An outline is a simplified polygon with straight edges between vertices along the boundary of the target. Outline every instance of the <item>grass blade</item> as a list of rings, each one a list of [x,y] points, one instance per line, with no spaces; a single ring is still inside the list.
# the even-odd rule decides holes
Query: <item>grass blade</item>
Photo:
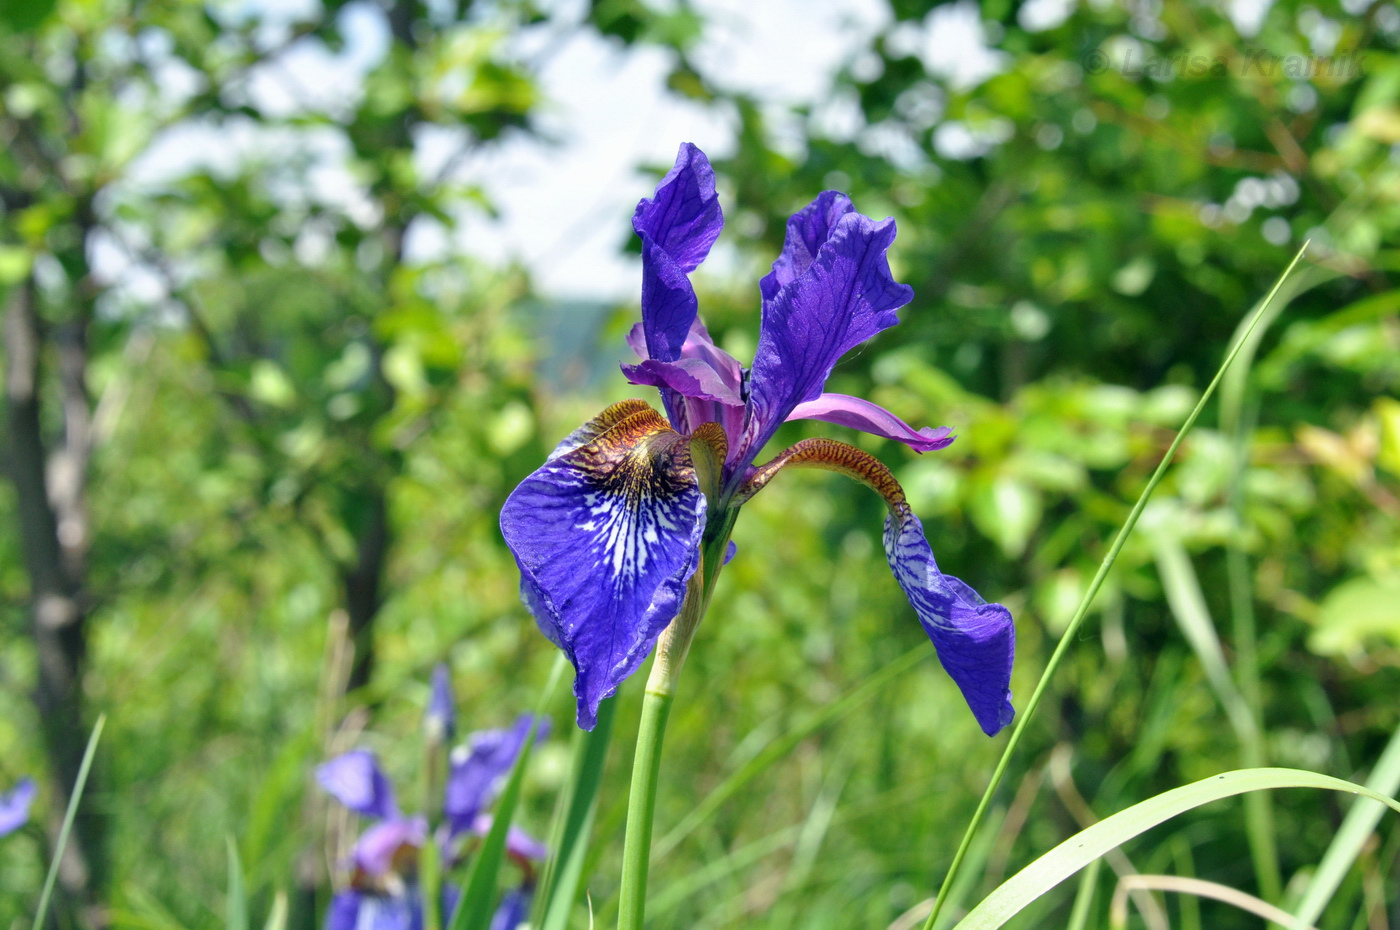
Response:
[[[1291,787],[1310,787],[1364,795],[1400,812],[1400,802],[1361,785],[1304,770],[1265,768],[1227,772],[1168,791],[1119,812],[1072,837],[1039,858],[995,890],[956,925],[956,930],[997,930],[1021,910],[1105,853],[1151,828],[1204,804],[1253,791]]]
[[[226,930],[248,930],[248,909],[243,870],[237,845],[232,835],[226,835],[226,841],[228,864],[228,873],[226,899]]]
[[[550,675],[535,711],[536,722],[512,768],[508,781],[495,807],[492,825],[473,863],[459,904],[450,924],[451,930],[488,930],[493,915],[499,871],[505,857],[506,838],[520,797],[524,775],[538,732],[538,721],[553,695],[562,677],[566,661],[561,651],[557,656]]]
[[[577,731],[578,747],[577,761],[561,829],[551,852],[551,864],[541,889],[543,919],[540,925],[543,930],[565,930],[582,880],[589,838],[596,813],[597,801],[610,741],[617,699],[611,698],[600,704],[597,723],[593,731]]]
[[[1210,615],[1196,572],[1182,543],[1170,532],[1155,533],[1153,549],[1171,612],[1205,672],[1209,683],[1226,713],[1241,749],[1241,765],[1247,769],[1265,765],[1264,745],[1258,717],[1231,675],[1215,625]],[[1273,827],[1272,807],[1267,794],[1250,794],[1245,801],[1247,834],[1259,889],[1266,900],[1278,900],[1282,884]]]
[[[1061,661],[1077,637],[1089,608],[1156,488],[1163,478],[1181,443],[1194,425],[1244,343],[1305,254],[1307,247],[1306,241],[1268,294],[1250,323],[1228,353],[1205,391],[1166,451],[1116,537],[1059,641],[1024,710],[1017,720],[1007,744],[967,828],[941,885],[932,910],[925,924],[925,930],[933,930],[977,830],[1004,775],[1016,748]]]
[[[1366,799],[1358,799],[1352,806],[1307,887],[1290,923],[1293,930],[1298,930],[1316,922],[1359,855],[1366,841],[1374,830],[1384,809],[1379,803]],[[1367,782],[1367,787],[1380,794],[1392,796],[1400,789],[1400,729],[1396,730]]]
[[[1086,930],[1095,895],[1098,876],[1103,859],[1094,859],[1083,872],[1066,930]]]
[[[288,897],[284,890],[279,889],[274,897],[273,904],[264,926],[264,930],[286,930],[288,918]]]
[[[101,734],[105,726],[106,713],[99,716],[88,741],[65,813],[58,840],[40,897],[33,928],[37,930],[43,926],[60,866],[80,801],[82,797]]]

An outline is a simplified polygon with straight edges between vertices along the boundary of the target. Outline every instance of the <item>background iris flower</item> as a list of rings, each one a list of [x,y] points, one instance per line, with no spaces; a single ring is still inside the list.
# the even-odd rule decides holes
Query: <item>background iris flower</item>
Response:
[[[14,832],[28,822],[30,808],[37,791],[36,782],[27,777],[22,779],[8,792],[0,796],[0,837]]]
[[[564,439],[543,465],[516,488],[502,510],[501,528],[522,572],[522,595],[542,630],[574,663],[579,726],[592,728],[599,703],[636,670],[679,611],[702,560],[725,552],[738,509],[784,467],[820,467],[855,477],[882,495],[888,506],[884,545],[891,569],[985,733],[994,734],[1013,719],[1009,687],[1015,631],[1007,608],[985,602],[969,585],[939,570],[919,520],[889,470],[871,455],[844,443],[822,439],[800,442],[759,467],[753,461],[785,420],[817,419],[896,440],[919,452],[942,448],[954,440],[948,429],[915,429],[871,401],[822,391],[835,364],[846,352],[899,321],[895,311],[912,298],[912,289],[893,280],[886,254],[895,236],[895,222],[861,216],[844,194],[826,191],[789,220],[783,251],[759,286],[763,306],[754,363],[748,370],[714,343],[697,315],[697,299],[688,276],[705,258],[724,224],[711,167],[700,149],[684,143],[672,168],[634,214],[633,225],[643,245],[642,319],[628,339],[641,361],[623,368],[630,382],[658,387],[666,417],[639,399],[617,403]]]
[[[356,749],[324,763],[315,773],[319,784],[348,809],[375,822],[357,838],[350,855],[350,886],[334,895],[327,917],[326,930],[421,930],[423,924],[422,896],[417,883],[418,856],[430,833],[427,817],[401,814],[392,785],[372,752]],[[490,829],[492,817],[483,810],[494,800],[534,725],[541,741],[547,734],[548,720],[523,714],[510,729],[477,732],[451,754],[444,794],[442,827],[435,833],[443,862],[450,866],[463,858],[465,843],[470,836],[484,836]],[[492,921],[492,930],[513,930],[525,917],[535,883],[534,863],[546,857],[545,845],[513,825],[507,834],[506,853],[523,869],[523,882],[503,898]],[[436,676],[426,719],[428,726],[450,730],[454,716],[444,676]],[[458,888],[444,883],[442,913],[451,916],[459,896]]]

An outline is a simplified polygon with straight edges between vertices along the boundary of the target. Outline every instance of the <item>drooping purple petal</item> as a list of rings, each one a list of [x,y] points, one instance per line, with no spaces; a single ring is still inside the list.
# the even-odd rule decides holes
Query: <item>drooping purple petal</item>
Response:
[[[362,895],[358,891],[347,889],[336,893],[332,898],[326,914],[324,930],[358,930],[358,920]]]
[[[813,419],[848,427],[900,442],[921,453],[943,448],[952,443],[954,438],[949,427],[932,428],[926,427],[916,430],[901,419],[878,405],[860,398],[836,393],[823,393],[817,399],[796,405],[786,420]]]
[[[449,668],[445,663],[438,663],[433,670],[430,696],[425,715],[425,728],[440,741],[450,741],[455,734],[456,712]]]
[[[396,864],[406,857],[415,856],[426,840],[428,832],[428,824],[424,817],[417,816],[409,818],[398,817],[382,820],[368,828],[357,840],[352,850],[351,858],[356,869],[369,876],[380,878],[396,870]]]
[[[794,280],[808,269],[840,218],[855,210],[847,195],[834,191],[824,191],[812,203],[795,214],[788,221],[782,254],[774,262],[771,272],[760,280],[760,292],[765,301],[772,299],[782,287]]]
[[[971,587],[955,577],[940,572],[919,519],[906,506],[902,514],[891,513],[886,520],[885,541],[888,563],[934,645],[942,665],[959,687],[984,733],[993,736],[1013,720],[1015,712],[1011,702],[1010,681],[1015,649],[1015,630],[1010,612],[1001,604],[988,604]]]
[[[642,199],[634,213],[633,226],[642,242],[643,274],[642,301],[643,324],[650,356],[661,361],[675,361],[696,314],[696,300],[688,275],[704,260],[722,228],[723,218],[716,193],[713,170],[703,153],[691,143],[681,144],[675,164],[658,185],[652,198]]]
[[[884,536],[888,562],[924,629],[932,641],[944,667],[959,688],[982,729],[991,736],[1010,723],[1014,716],[1009,687],[1014,656],[1015,630],[1009,611],[1003,605],[986,603],[968,584],[939,570],[919,519],[909,507],[905,494],[889,469],[869,454],[847,444],[827,439],[808,439],[793,445],[765,464],[749,471],[734,500],[740,506],[764,487],[782,468],[818,468],[849,475],[882,495],[889,509]]]
[[[797,405],[818,398],[835,363],[849,350],[899,321],[895,311],[912,299],[912,288],[892,280],[886,253],[896,234],[893,219],[877,222],[855,212],[841,215],[808,267],[764,302],[759,341],[750,380],[750,404],[743,442],[743,461],[750,461]]]
[[[523,481],[508,497],[501,514],[501,529],[522,573],[522,598],[546,636],[562,648],[578,672],[574,683],[580,727],[593,728],[598,704],[641,664],[661,632],[678,613],[689,578],[697,568],[706,503],[697,483],[688,442],[674,432],[656,412],[648,408],[614,425],[593,440],[551,460]]]
[[[8,792],[0,796],[0,837],[20,829],[28,820],[31,805],[37,793],[37,786],[33,779],[27,777],[22,779]]]
[[[374,754],[367,750],[352,750],[321,765],[316,772],[317,782],[330,794],[351,810],[363,816],[382,819],[398,817],[398,811],[392,786],[380,768]]]
[[[533,889],[528,886],[507,891],[492,919],[490,930],[514,930],[526,920],[532,899]]]
[[[444,813],[454,834],[472,827],[483,809],[493,801],[523,748],[532,725],[538,720],[536,743],[546,739],[549,728],[549,720],[524,713],[509,729],[481,731],[472,735],[467,745],[459,747],[451,754],[449,772],[444,794]]]

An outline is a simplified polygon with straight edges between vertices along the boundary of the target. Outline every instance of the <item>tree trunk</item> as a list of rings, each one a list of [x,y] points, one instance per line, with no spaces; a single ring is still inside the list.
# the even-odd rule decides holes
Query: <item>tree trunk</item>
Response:
[[[81,317],[56,333],[64,425],[62,439],[52,457],[47,455],[40,414],[42,334],[35,308],[33,281],[27,281],[12,290],[4,319],[8,427],[7,464],[16,492],[21,546],[30,581],[31,630],[37,654],[38,680],[33,696],[51,766],[52,803],[49,808],[49,832],[55,837],[79,770],[87,738],[82,681],[86,657],[85,559],[88,539],[84,494],[90,438],[90,412],[86,389],[86,321]],[[68,909],[83,926],[98,927],[105,923],[97,904],[105,878],[106,818],[97,799],[98,772],[92,771],[59,872],[59,891]]]
[[[357,534],[357,557],[355,563],[342,573],[345,603],[349,621],[349,634],[354,647],[354,655],[350,673],[346,681],[346,692],[360,688],[370,682],[374,664],[374,621],[383,603],[382,583],[390,542],[390,531],[386,498],[383,486],[375,485],[365,490],[367,514],[364,524]]]

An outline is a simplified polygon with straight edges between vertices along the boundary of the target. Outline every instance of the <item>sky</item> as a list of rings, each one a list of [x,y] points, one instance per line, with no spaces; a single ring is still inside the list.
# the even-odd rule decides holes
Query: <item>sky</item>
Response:
[[[638,199],[649,194],[655,181],[638,170],[638,165],[668,167],[680,142],[692,142],[716,158],[732,151],[733,116],[672,95],[664,87],[670,57],[660,49],[627,50],[592,33],[579,31],[549,60],[540,78],[548,102],[543,123],[555,146],[516,139],[468,167],[469,176],[483,185],[499,207],[499,222],[473,221],[464,228],[464,244],[476,255],[524,260],[541,292],[552,296],[612,300],[636,295],[640,278],[635,261],[618,253],[630,232],[630,217]],[[705,75],[731,89],[749,91],[775,105],[812,102],[827,91],[832,75],[882,23],[882,4],[866,0],[704,0],[697,4],[709,25],[695,60]]]
[[[539,292],[555,298],[612,301],[636,298],[640,278],[636,260],[622,254],[636,201],[650,193],[655,179],[639,167],[666,168],[681,142],[693,142],[716,158],[733,150],[734,115],[681,98],[664,88],[670,54],[654,47],[628,49],[589,30],[545,27],[515,37],[520,55],[545,61],[539,76],[545,102],[539,117],[545,141],[519,136],[480,151],[458,164],[455,178],[481,185],[496,207],[497,218],[473,211],[451,240],[442,229],[423,223],[407,243],[411,260],[460,251],[495,261],[519,260],[530,269]],[[694,0],[707,26],[693,59],[706,77],[729,89],[746,91],[765,101],[776,118],[788,104],[828,104],[832,77],[876,32],[890,28],[886,6],[878,0]],[[318,43],[302,42],[254,73],[244,92],[259,109],[273,117],[346,105],[388,45],[382,15],[365,2],[349,4],[341,15],[346,46],[333,54]],[[166,131],[132,168],[133,184],[158,183],[201,166],[232,172],[241,159],[288,144],[262,126],[234,122],[218,126],[184,125]],[[342,203],[352,213],[369,208],[343,164],[345,143],[329,133],[301,144],[317,152],[319,166],[313,175],[313,196]],[[949,75],[958,70],[977,22],[976,7],[964,0],[953,15],[940,14],[935,40],[916,30],[903,38],[946,60]],[[245,0],[245,13],[265,20],[268,44],[277,42],[280,30],[314,8],[315,0]],[[447,159],[457,140],[450,132],[427,132],[417,140],[420,171],[435,172]],[[110,278],[138,275],[110,248],[97,257]],[[554,23],[578,23],[586,6],[581,0],[560,0]],[[174,95],[191,92],[190,77],[173,68],[165,81]],[[832,106],[834,125],[843,118]],[[722,245],[714,260],[724,262]]]
[[[526,265],[540,294],[562,300],[635,301],[639,288],[639,263],[623,253],[636,201],[650,193],[655,179],[640,167],[666,168],[681,142],[693,142],[714,157],[731,153],[736,120],[732,113],[682,98],[664,89],[671,53],[652,47],[628,48],[576,26],[584,16],[587,0],[553,0],[549,22],[512,36],[514,54],[540,63],[539,80],[545,102],[538,115],[543,139],[520,136],[480,149],[454,165],[453,179],[479,185],[496,207],[496,217],[475,209],[453,234],[425,221],[412,230],[406,247],[411,261],[457,253]],[[860,57],[874,35],[883,33],[890,52],[919,56],[928,71],[955,87],[976,85],[1005,67],[1005,54],[992,49],[975,0],[938,5],[921,21],[894,24],[884,0],[690,0],[706,24],[692,59],[708,80],[765,101],[778,146],[784,145],[784,111],[793,104],[812,104],[816,131],[879,151],[896,164],[925,158],[904,124],[864,125],[858,106],[832,91],[832,77],[843,66],[856,74],[882,65]],[[230,119],[216,126],[187,123],[165,131],[132,167],[130,184],[157,184],[201,166],[232,173],[241,160],[297,146],[316,155],[310,190],[287,190],[287,197],[308,196],[343,207],[351,217],[374,210],[346,167],[347,142],[332,130],[291,139],[287,131]],[[333,53],[315,40],[297,41],[235,92],[272,118],[354,105],[366,75],[389,47],[384,17],[370,0],[357,0],[340,12],[344,47]],[[942,117],[942,91],[930,83],[926,101],[913,101],[941,156],[975,158],[1001,140]],[[258,17],[268,46],[275,46],[294,22],[314,14],[319,0],[234,0],[230,15]],[[152,298],[161,286],[115,248],[105,244],[94,258],[100,275]],[[451,129],[425,132],[416,141],[419,170],[426,177],[439,171],[461,144]],[[1116,0],[1029,0],[1017,14],[1027,30],[1055,28],[1071,13],[1075,3]],[[1245,34],[1256,26],[1271,0],[1225,0]],[[196,76],[172,63],[160,82],[172,100],[194,92]],[[729,257],[722,238],[709,264],[723,268]],[[143,49],[148,58],[160,59],[160,49]]]

